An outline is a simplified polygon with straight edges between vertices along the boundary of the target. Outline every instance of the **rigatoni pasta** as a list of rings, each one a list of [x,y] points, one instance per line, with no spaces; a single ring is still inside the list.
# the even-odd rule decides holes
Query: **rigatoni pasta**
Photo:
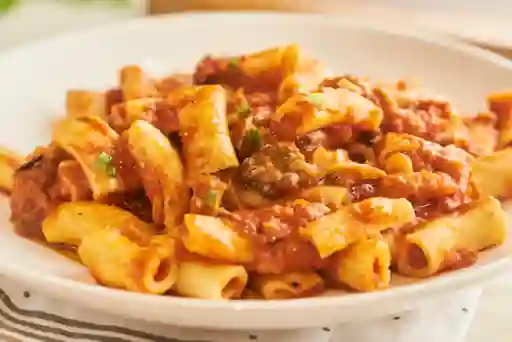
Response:
[[[512,148],[508,148],[493,153],[487,156],[483,156],[475,160],[472,164],[472,178],[478,190],[482,195],[495,197],[503,200],[512,198],[512,165],[510,161],[512,157]]]
[[[372,102],[360,95],[345,89],[339,89],[325,88],[320,92],[314,92],[307,94],[298,93],[290,98],[278,108],[272,117],[272,128],[279,136],[292,138],[335,124],[351,124],[371,131],[378,128],[382,120],[382,110]]]
[[[210,264],[201,262],[182,262],[179,266],[179,271],[177,281],[173,289],[178,293],[183,296],[207,299],[232,299],[240,297],[248,281],[248,274],[244,267],[237,265]]]
[[[502,244],[505,239],[507,230],[505,213],[501,210],[500,203],[495,199],[491,197],[474,203],[472,207],[459,214],[439,218],[425,224],[406,236],[401,245],[396,246],[399,250],[398,268],[401,273],[412,276],[421,277],[426,277],[452,267],[453,254],[462,253],[467,256],[473,254],[490,247]],[[463,257],[455,254],[456,262],[469,262],[459,258]]]
[[[184,220],[184,224],[186,231],[183,237],[183,242],[186,248],[191,252],[216,259],[228,262],[237,262],[242,263],[251,261],[253,257],[252,247],[250,241],[242,236],[236,231],[234,226],[227,221],[216,217],[206,216],[202,215],[186,214]]]
[[[147,76],[145,72],[138,66],[134,65],[126,66],[121,69],[119,73],[119,81],[121,90],[123,94],[123,98],[126,100],[131,100],[148,97],[156,96],[158,93],[156,86],[153,80]]]
[[[182,162],[177,151],[163,134],[159,130],[142,120],[137,120],[123,135],[124,141],[127,145],[127,149],[134,160],[143,183],[148,197],[152,203],[152,215],[155,223],[164,225],[169,232],[174,231],[181,222],[188,205],[189,192],[185,185],[185,177]]]
[[[56,123],[53,128],[52,137],[53,141],[61,148],[73,157],[81,165],[82,169],[88,180],[93,194],[93,198],[97,200],[101,199],[113,193],[119,192],[123,192],[123,183],[117,174],[112,164],[112,156],[118,136],[107,124],[98,117],[94,116],[83,116],[85,117],[68,118]]]
[[[107,116],[107,97],[105,93],[96,91],[92,91],[75,89],[76,90],[69,90],[66,95],[66,113],[68,117],[97,116],[105,120]]]
[[[325,283],[321,276],[315,272],[309,271],[307,272],[295,272],[277,275],[256,275],[251,279],[252,285],[250,286],[263,296],[264,299],[282,299],[302,297],[312,295],[320,292],[325,288]]]
[[[415,214],[412,206],[407,200],[403,199],[372,198],[349,206],[343,207],[335,212],[310,223],[300,229],[301,236],[311,241],[318,251],[321,257],[325,258],[333,254],[346,248],[350,245],[369,236],[377,235],[383,230],[392,227],[401,226],[411,222],[415,219]]]
[[[157,230],[153,224],[144,222],[131,213],[116,206],[109,205],[90,202],[69,202],[61,205],[49,215],[45,219],[42,224],[42,230],[47,241],[53,243],[67,244],[77,247],[86,236],[94,232],[105,229],[115,229],[128,238],[138,244],[143,245],[148,244],[152,237],[156,234]]]
[[[203,57],[191,75],[169,75],[154,79],[135,64],[120,68],[118,84],[104,91],[69,90],[66,100],[66,117],[53,124],[52,141],[23,158],[8,150],[0,151],[0,189],[11,194],[12,221],[20,234],[40,239],[54,247],[68,247],[101,285],[137,292],[216,300],[239,299],[290,299],[320,294],[330,287],[362,292],[382,290],[392,286],[395,271],[403,276],[423,278],[474,264],[481,251],[504,243],[507,233],[506,216],[498,200],[512,197],[512,97],[509,91],[488,96],[489,111],[462,118],[448,100],[424,94],[404,81],[383,84],[366,77],[351,75],[326,76],[321,61],[306,55],[295,43],[243,55]]]
[[[104,285],[120,288],[128,290],[147,293],[162,294],[170,290],[175,283],[178,275],[178,264],[175,254],[175,244],[173,239],[160,236],[155,236],[149,244],[143,247],[138,245],[123,235],[118,230],[107,228],[86,235],[78,247],[77,252],[81,260],[90,270],[94,278]]]
[[[391,263],[391,253],[389,247],[385,241],[381,240],[377,237],[373,237],[366,240],[360,241],[353,244],[346,249],[334,256],[330,271],[336,281],[359,291],[371,291],[388,287],[391,277],[390,269]]]
[[[224,89],[219,86],[205,86],[198,89],[189,104],[184,107],[180,113],[180,133],[183,140],[183,148],[184,156],[188,170],[194,175],[214,173],[228,168],[237,167],[239,163],[229,136],[226,114],[226,94]]]

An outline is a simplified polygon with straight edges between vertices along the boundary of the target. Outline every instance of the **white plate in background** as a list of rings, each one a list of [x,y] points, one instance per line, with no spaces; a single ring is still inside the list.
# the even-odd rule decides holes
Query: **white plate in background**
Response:
[[[2,106],[0,117],[5,122],[0,127],[0,144],[28,153],[35,145],[48,143],[50,123],[64,108],[63,96],[69,87],[101,88],[115,83],[117,69],[124,64],[146,64],[149,60],[155,65],[165,67],[160,71],[191,70],[204,53],[243,53],[285,43],[298,42],[312,55],[325,61],[334,73],[364,74],[377,79],[412,77],[452,99],[461,108],[475,112],[483,107],[485,96],[490,92],[510,87],[512,83],[512,62],[476,48],[445,38],[419,32],[408,27],[379,27],[373,22],[341,20],[312,15],[268,14],[217,14],[180,15],[149,19],[139,19],[28,45],[0,56],[0,102]],[[281,301],[214,301],[138,294],[106,288],[94,284],[86,269],[44,247],[18,237],[10,227],[7,201],[3,200],[0,205],[0,272],[10,277],[29,282],[40,291],[72,303],[134,318],[185,326],[242,329],[272,329],[327,325],[385,315],[413,308],[424,302],[463,288],[478,285],[500,274],[510,265],[509,252],[512,242],[509,237],[505,246],[482,253],[476,265],[425,280],[412,282],[395,276],[392,288],[381,292],[353,294],[332,292],[320,297]]]
[[[331,13],[348,18],[361,18],[379,23],[384,23],[388,22],[399,23],[405,28],[411,25],[418,25],[429,29],[448,34],[483,45],[512,50],[512,2],[508,0],[491,0],[487,1],[471,0],[340,0],[322,0],[315,3],[315,9]]]

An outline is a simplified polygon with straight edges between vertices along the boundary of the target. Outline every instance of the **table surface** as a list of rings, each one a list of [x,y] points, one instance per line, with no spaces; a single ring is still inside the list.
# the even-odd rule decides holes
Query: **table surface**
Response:
[[[20,43],[74,29],[109,22],[114,19],[118,19],[136,16],[142,14],[141,7],[114,11],[88,9],[84,15],[84,9],[80,9],[80,16],[71,15],[75,10],[63,10],[61,6],[44,4],[44,6],[35,4],[0,20],[0,51],[15,46]],[[482,342],[486,341],[501,342],[509,342],[512,338],[512,325],[509,321],[509,316],[512,312],[512,273],[486,286],[476,315],[469,332],[467,342]],[[495,47],[499,52],[512,57],[512,51]],[[43,22],[37,19],[43,17],[47,19]],[[50,15],[57,20],[48,20]]]

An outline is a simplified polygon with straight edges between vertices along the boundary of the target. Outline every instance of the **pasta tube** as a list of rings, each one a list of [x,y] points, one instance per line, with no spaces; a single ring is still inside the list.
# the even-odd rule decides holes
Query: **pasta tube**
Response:
[[[252,247],[250,242],[235,231],[233,227],[227,222],[217,217],[191,214],[186,214],[184,220],[185,225],[187,232],[182,238],[184,244],[188,251],[199,254],[206,257],[231,262],[238,262],[243,263],[252,261],[253,257]]]
[[[444,217],[428,222],[418,230],[405,236],[403,245],[396,246],[399,250],[398,268],[399,272],[405,275],[417,277],[427,277],[451,267],[449,260],[451,254],[461,251],[471,252],[475,253],[489,247],[502,244],[507,236],[506,215],[499,202],[494,198],[490,197],[476,203],[466,213]]]
[[[66,112],[68,117],[75,118],[85,116],[96,116],[104,120],[106,120],[108,112],[107,109],[107,98],[106,93],[83,90],[68,90],[66,97]]]
[[[477,158],[471,165],[472,172],[471,177],[479,192],[483,196],[492,196],[501,199],[507,199],[512,197],[512,148],[508,148],[503,150],[497,151],[489,155]]]
[[[251,277],[251,287],[263,296],[264,299],[281,299],[303,297],[313,295],[323,290],[325,286],[323,279],[316,272],[295,272],[279,275],[262,275],[258,274]]]
[[[295,94],[300,93],[305,93],[316,90],[322,81],[324,76],[324,65],[318,60],[305,57],[298,51],[294,53],[294,49],[290,47],[288,54],[286,54],[288,60],[287,64],[291,66],[287,71],[290,74],[284,76],[284,78],[278,90],[278,99],[279,103],[282,103]],[[292,67],[295,63],[296,67]]]
[[[129,128],[131,124],[138,120],[142,120],[150,123],[157,128],[163,133],[167,135],[179,131],[178,108],[172,105],[164,99],[156,98],[141,98],[114,105],[109,116],[109,123],[117,132],[121,132]]]
[[[183,167],[179,154],[166,137],[156,128],[144,121],[138,120],[123,135],[123,141],[127,141],[128,149],[136,163],[143,182],[146,193],[152,204],[152,216],[155,223],[164,224],[169,232],[174,231],[181,222],[189,202],[190,195],[184,183]]]
[[[177,280],[174,286],[174,290],[179,294],[183,296],[207,299],[227,299],[240,298],[248,280],[248,276],[247,272],[243,266],[210,264],[198,262],[183,262],[179,264],[179,270]]]
[[[337,209],[346,204],[347,204],[350,199],[349,189],[339,186],[318,186],[311,188],[307,189],[302,192],[299,197],[310,202],[314,202],[321,203],[327,206],[332,209]]]
[[[396,153],[389,156],[386,160],[384,167],[387,173],[391,174],[402,173],[410,174],[414,172],[413,164],[411,158],[404,153]]]
[[[333,263],[331,267],[331,271],[334,275],[337,281],[359,291],[372,291],[383,288],[388,287],[390,282],[390,268],[391,259],[390,250],[386,242],[375,238],[370,239],[354,243],[333,257]]]
[[[83,201],[91,199],[92,196],[88,181],[85,176],[79,163],[74,160],[65,160],[60,163],[57,170],[57,178],[56,187],[60,196],[71,201]]]
[[[377,130],[383,118],[382,110],[372,102],[359,94],[345,89],[324,88],[322,92],[318,92],[307,94],[296,94],[290,98],[278,108],[271,118],[271,128],[277,135],[283,138],[292,138],[335,124],[352,124],[359,128],[367,130]]]
[[[428,142],[427,141],[415,136],[408,134],[396,133],[392,132],[385,135],[380,143],[380,149],[378,157],[378,162],[382,167],[386,167],[388,158],[399,153],[403,154],[407,156],[410,152],[415,152],[422,149],[423,145]],[[437,145],[431,145],[432,148],[437,147]]]
[[[313,163],[317,166],[322,173],[328,173],[330,169],[332,169],[339,165],[350,161],[348,154],[348,152],[342,149],[338,149],[334,151],[327,150],[324,146],[320,146],[313,151],[312,159]]]
[[[90,185],[95,200],[99,200],[104,198],[113,193],[121,192],[125,190],[122,182],[112,162],[112,156],[118,136],[104,121],[97,117],[91,116],[86,117],[72,118],[64,119],[56,123],[53,128],[52,137],[54,142],[72,156],[80,164],[85,175]]]
[[[124,66],[120,71],[119,75],[120,87],[122,91],[123,95],[125,101],[141,98],[149,97],[158,96],[158,92],[155,85],[155,82],[148,77],[140,67],[136,66]]]
[[[292,45],[280,46],[244,55],[229,57],[215,57],[207,56],[200,61],[197,66],[194,75],[194,84],[220,84],[233,89],[243,88],[247,93],[258,92],[277,92],[281,84],[286,77],[293,74],[301,63],[301,58],[298,45]]]
[[[377,235],[383,230],[392,227],[401,226],[414,220],[415,216],[414,210],[410,202],[405,199],[392,199],[375,197],[342,208],[335,212],[310,223],[300,229],[300,233],[302,237],[310,241],[316,248],[322,258],[326,258],[336,252],[344,249],[349,245],[358,241],[364,240],[370,236]]]
[[[398,250],[397,246],[400,242],[400,239],[403,238],[403,237],[399,230],[397,232],[393,229],[389,229],[389,230],[383,232],[381,236],[382,240],[386,243],[389,249],[391,258],[391,265],[396,267],[396,263],[398,259]]]
[[[512,142],[512,111],[511,113],[512,105],[512,91],[503,91],[505,92],[494,93],[489,95],[487,99],[488,106],[491,111],[496,114],[497,120],[497,127],[499,131],[498,144],[498,148],[504,148],[509,147]]]
[[[9,193],[11,192],[14,184],[14,174],[17,169],[23,164],[24,160],[21,156],[12,151],[5,148],[0,148],[0,190]]]
[[[492,116],[488,114],[481,114],[473,118],[466,123],[468,129],[469,141],[467,150],[474,155],[479,156],[490,155],[496,150],[500,132],[497,131],[495,127],[495,123]],[[509,145],[512,140],[512,136],[506,137],[506,142],[504,146]],[[508,134],[512,133],[512,129],[508,129]],[[502,134],[505,131],[501,131]]]
[[[62,204],[45,218],[42,224],[42,230],[47,241],[51,243],[59,243],[73,245],[79,245],[84,237],[92,233],[105,229],[115,229],[135,243],[141,245],[147,245],[152,237],[156,232],[155,226],[142,221],[129,212],[117,207],[108,205],[91,202],[68,202]]]
[[[336,174],[340,175],[342,179],[346,178],[357,181],[372,179],[378,179],[386,176],[386,172],[380,169],[370,165],[353,162],[348,161],[334,165],[328,169],[328,174]]]
[[[78,254],[83,264],[89,269],[92,276],[103,285],[139,292],[147,293],[162,294],[170,290],[175,283],[178,275],[178,266],[175,256],[175,241],[167,236],[155,236],[148,246],[141,247],[131,241],[116,229],[102,229],[86,235],[78,248]]]
[[[180,130],[183,142],[183,148],[187,169],[192,175],[214,173],[228,168],[237,167],[239,163],[229,135],[226,114],[226,97],[225,90],[220,86],[203,86],[198,89],[194,97],[193,101],[183,108],[180,113]]]
[[[360,181],[370,179],[377,179],[386,176],[386,172],[369,164],[357,163],[350,160],[346,151],[339,149],[335,151],[328,151],[323,147],[318,147],[313,154],[313,162],[318,168],[320,174],[327,175],[336,175],[344,184],[348,181]]]
[[[297,67],[299,60],[299,49],[298,45],[292,44],[293,45],[280,46],[249,54],[242,57],[237,60],[239,68],[244,74],[253,78],[261,76],[261,75],[272,71],[283,76],[288,75],[297,69]]]

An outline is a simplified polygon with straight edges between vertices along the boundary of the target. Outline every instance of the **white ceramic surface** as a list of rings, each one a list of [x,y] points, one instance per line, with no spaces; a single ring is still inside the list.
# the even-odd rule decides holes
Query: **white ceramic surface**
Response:
[[[365,74],[378,79],[391,79],[410,76],[454,100],[459,107],[474,112],[483,107],[485,95],[494,90],[509,88],[512,83],[512,63],[495,55],[440,37],[422,34],[406,28],[377,28],[370,22],[333,20],[318,16],[265,14],[211,14],[173,16],[154,19],[141,19],[25,46],[0,57],[0,101],[5,124],[0,127],[0,144],[28,153],[35,145],[48,143],[50,122],[62,112],[64,91],[70,87],[105,87],[115,82],[117,69],[123,64],[134,63],[148,66],[157,73],[191,69],[204,52],[233,53],[251,51],[277,44],[298,42],[311,54],[326,61],[334,73]],[[43,247],[17,237],[9,227],[7,201],[0,202],[0,222],[5,229],[0,230],[0,272],[38,287],[40,291],[77,304],[131,317],[176,325],[236,329],[263,328],[274,329],[324,325],[380,316],[413,308],[421,303],[459,289],[484,282],[503,271],[510,263],[508,256],[512,239],[504,246],[482,254],[477,265],[420,282],[414,282],[396,277],[392,288],[381,292],[361,294],[330,293],[323,297],[275,302],[251,301],[210,301],[136,294],[95,286],[84,268]]]
[[[345,17],[360,17],[380,23],[397,22],[404,27],[418,26],[447,34],[476,43],[497,48],[512,49],[512,23],[510,19],[512,12],[512,3],[508,0],[496,0],[484,1],[472,0],[468,1],[460,0],[347,0],[340,1],[335,0],[323,0],[317,9]]]
[[[113,21],[139,16],[143,16],[146,12],[146,0],[127,0],[120,4],[115,1],[73,1],[51,0],[21,0],[18,4],[6,13],[0,13],[0,49],[27,41],[44,38],[60,32],[103,24],[107,24]]]

